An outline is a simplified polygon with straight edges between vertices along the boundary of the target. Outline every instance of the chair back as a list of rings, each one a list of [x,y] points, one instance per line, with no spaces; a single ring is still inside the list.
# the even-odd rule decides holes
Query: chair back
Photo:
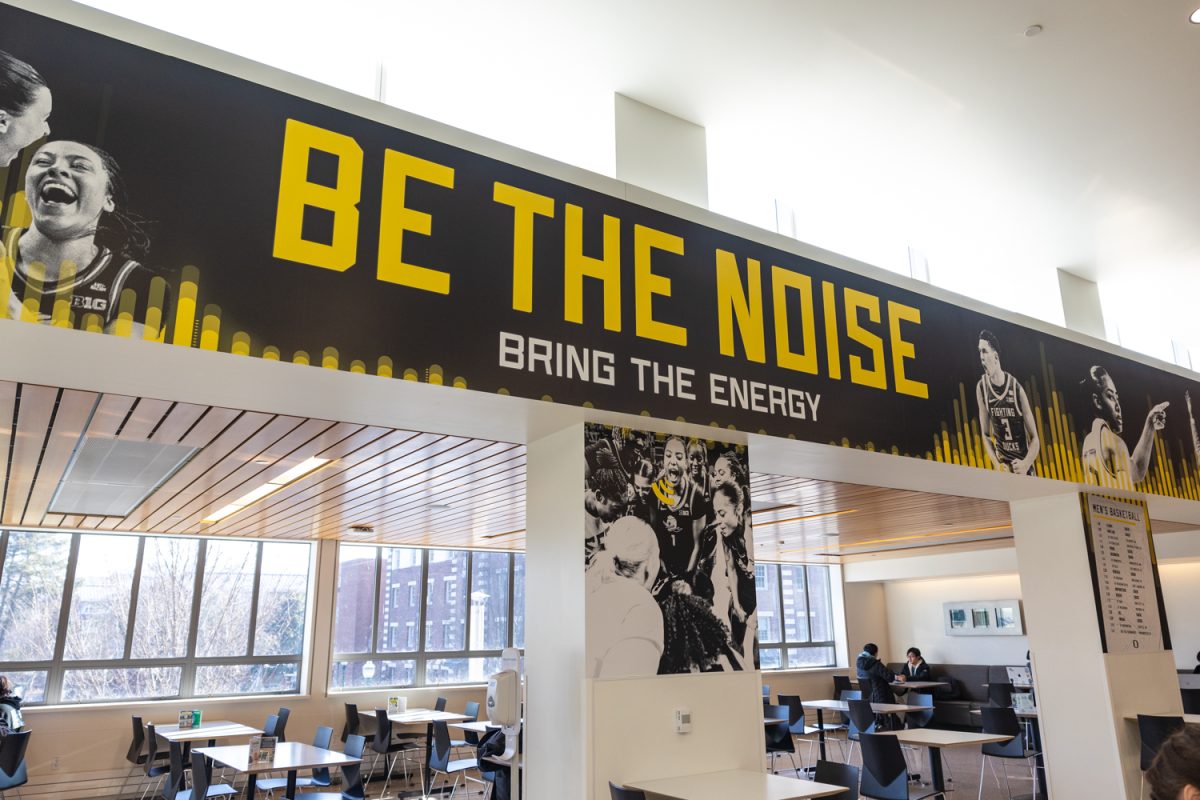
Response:
[[[646,800],[646,796],[643,791],[619,786],[609,781],[611,800]]]
[[[1021,725],[1012,707],[980,707],[982,718],[982,729],[984,733],[991,734],[1012,736],[1013,738],[1005,742],[983,744],[980,749],[984,755],[1005,758],[1023,758],[1025,754],[1025,744]]]
[[[789,725],[785,724],[770,724],[765,726],[765,732],[766,752],[783,752],[794,753],[795,749]],[[789,710],[786,706],[772,705],[763,705],[764,719],[778,719],[787,720],[789,716]]]
[[[155,725],[152,723],[147,723],[145,727],[146,751],[146,759],[143,764],[145,773],[148,777],[152,777],[151,770],[158,758],[158,739],[156,734]]]
[[[470,701],[465,704],[464,714],[468,717],[468,721],[478,721],[480,706],[479,702]],[[468,745],[475,746],[479,745],[479,734],[473,731],[464,731],[464,740]]]
[[[903,701],[912,706],[919,706],[929,709],[915,712],[910,711],[906,715],[906,725],[910,728],[923,728],[928,726],[932,721],[934,715],[933,704],[933,695],[910,692]]]
[[[769,701],[770,695],[770,684],[763,684],[761,688],[762,688],[762,696],[765,701]]]
[[[1137,718],[1141,744],[1140,768],[1144,773],[1150,766],[1165,740],[1171,735],[1184,727],[1184,721],[1182,717],[1174,716],[1156,716],[1139,714]]]
[[[860,771],[857,766],[835,762],[818,760],[816,764],[813,778],[816,782],[844,786],[847,790],[837,795],[827,796],[829,800],[858,800],[859,794]]]
[[[795,695],[778,695],[779,704],[787,708],[788,727],[791,733],[803,735],[805,732],[805,713],[802,702],[800,697]]]
[[[145,740],[145,733],[142,718],[137,715],[132,715],[132,738],[126,756],[126,760],[135,765],[140,765],[143,763],[144,755],[142,751]]]
[[[312,743],[314,747],[328,750],[332,740],[333,728],[328,726],[319,726],[316,730]],[[321,767],[312,769],[312,785],[321,786],[330,786],[332,781],[329,767]]]
[[[861,771],[860,795],[878,800],[908,800],[908,776],[906,764],[899,741],[894,735],[863,733],[860,738],[862,751],[863,767]]]
[[[198,752],[191,752],[191,781],[192,791],[191,798],[207,798],[210,786],[210,777],[208,765],[205,756]]]
[[[356,734],[359,729],[359,717],[357,704],[353,703],[345,703],[345,717],[343,729],[340,739],[344,744],[350,735]]]
[[[276,730],[278,726],[279,719],[277,714],[272,714],[267,717],[263,727],[263,735],[268,736],[276,736]]]
[[[1012,707],[1013,703],[1012,701],[1013,687],[1012,683],[995,683],[993,682],[988,684],[988,696],[989,702],[992,706],[1001,707]]]
[[[849,700],[849,726],[847,734],[848,738],[855,740],[860,739],[860,735],[874,733],[876,724],[876,717],[869,701],[859,700]]]
[[[436,720],[432,724],[434,739],[429,755],[429,768],[446,773],[449,764],[451,749],[451,743],[446,722],[442,720]]]
[[[1182,688],[1181,692],[1184,714],[1200,714],[1200,688]]]
[[[445,711],[447,703],[447,699],[444,697],[437,697],[435,702],[434,711]]]
[[[392,736],[392,721],[388,718],[386,709],[375,709],[376,725],[376,730],[375,735],[370,743],[373,750],[378,753],[383,754],[388,754]]]
[[[278,720],[275,734],[280,742],[286,741],[286,727],[288,719],[290,715],[290,709],[284,707],[280,707],[277,714]]]
[[[342,765],[342,800],[365,800],[365,791],[361,771],[361,763]],[[352,734],[347,737],[344,749],[345,755],[355,758],[362,758],[365,747],[365,739],[362,735]]]
[[[834,687],[834,697],[840,697],[844,691],[851,691],[856,689],[848,676],[844,675],[833,675]]]
[[[10,781],[20,780],[20,783],[10,783],[2,788],[11,788],[25,783],[27,779],[25,775],[25,755],[29,742],[31,731],[26,730],[17,732],[11,732],[3,738],[3,742],[0,746],[0,769],[3,773],[0,779],[6,778]]]
[[[168,783],[164,791],[164,797],[173,800],[179,792],[179,788],[183,785],[186,768],[183,752],[183,744],[171,740],[168,744],[169,750],[169,766]]]

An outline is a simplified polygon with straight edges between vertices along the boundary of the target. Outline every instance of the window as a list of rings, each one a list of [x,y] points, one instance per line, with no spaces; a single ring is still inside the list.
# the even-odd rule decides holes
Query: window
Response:
[[[64,703],[298,691],[309,584],[311,545],[247,540],[0,530],[0,670],[17,684],[27,703]]]
[[[477,551],[341,545],[339,549],[339,586],[335,619],[332,688],[345,689],[482,682],[499,668],[501,650],[511,643],[523,647],[524,554]],[[364,595],[362,586],[408,587],[400,596],[381,588]],[[364,596],[377,599],[373,607],[362,608]]]
[[[820,565],[776,564],[759,562],[756,566],[756,584],[758,603],[759,637],[758,648],[760,666],[762,670],[834,666],[836,662],[831,599],[832,581],[829,567]]]

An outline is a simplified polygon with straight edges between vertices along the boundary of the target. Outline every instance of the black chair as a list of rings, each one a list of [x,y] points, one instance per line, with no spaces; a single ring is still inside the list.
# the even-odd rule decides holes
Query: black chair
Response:
[[[12,731],[3,738],[3,742],[0,746],[0,798],[6,791],[26,784],[28,780],[25,756],[31,734],[30,730]]]
[[[800,697],[792,695],[779,695],[779,704],[788,708],[788,727],[791,733],[796,736],[811,736],[820,732],[820,727],[806,725],[806,714]],[[817,740],[808,737],[807,741],[809,745],[808,760],[812,761],[813,747]],[[839,749],[841,745],[839,740]]]
[[[862,734],[873,734],[876,729],[877,719],[870,702],[859,699],[849,699],[849,720],[847,738],[851,742],[850,753],[847,763],[853,758],[854,741],[860,741]]]
[[[429,754],[428,768],[436,775],[441,775],[444,779],[448,779],[450,775],[454,775],[454,782],[449,795],[453,797],[459,781],[467,770],[474,769],[478,763],[476,758],[452,760],[450,740],[447,724],[444,720],[437,720],[432,723],[434,742]],[[429,793],[433,794],[432,780]],[[444,783],[441,791],[444,795]],[[386,796],[386,791],[380,796]]]
[[[354,735],[361,735],[368,743],[372,741],[374,737],[374,731],[368,731],[362,728],[360,715],[357,704],[353,703],[345,703],[345,721],[341,739],[343,743],[347,742],[349,736]]]
[[[1012,698],[1013,690],[1013,685],[1010,683],[989,683],[988,688],[988,696],[989,702],[993,707],[1007,708],[1011,708],[1013,704]]]
[[[847,787],[846,791],[836,795],[828,796],[828,800],[858,800],[859,796],[860,771],[858,767],[844,763],[819,760],[816,764],[813,779],[817,782],[843,786]]]
[[[180,742],[168,741],[169,769],[167,775],[167,782],[163,790],[162,796],[166,800],[190,800],[190,790],[185,789],[185,775],[190,769],[190,764],[186,759],[183,753],[183,746]]]
[[[145,773],[145,765],[149,759],[149,755],[145,750],[145,743],[146,739],[145,728],[141,717],[137,715],[132,715],[132,738],[126,756],[127,761],[132,764],[134,768],[129,777]],[[155,760],[166,760],[167,753],[155,753]],[[149,780],[143,789],[142,796],[149,790]],[[160,773],[167,768],[160,765]],[[122,784],[122,793],[125,788]]]
[[[437,711],[445,711],[447,703],[447,699],[444,697],[437,697],[435,701],[434,710]]]
[[[843,675],[833,675],[834,687],[834,692],[833,696],[840,698],[845,691],[857,691],[849,676]]]
[[[1023,729],[1014,709],[1001,707],[984,707],[980,709],[984,733],[1000,735],[1008,735],[1014,737],[1005,742],[985,744],[981,746],[982,757],[981,763],[979,793],[978,797],[982,798],[983,769],[989,758],[1025,760],[1030,770],[1030,779],[1033,783],[1033,794],[1036,798],[1038,784],[1037,780],[1035,759],[1038,753],[1027,750]],[[1008,771],[1002,767],[1007,795],[1011,796]],[[993,775],[999,789],[999,780],[993,768]]]
[[[914,800],[944,793],[934,789],[910,793],[907,765],[898,740],[894,735],[863,733],[860,738],[862,747],[863,765],[860,776],[859,795],[876,800]]]
[[[391,776],[397,761],[402,761],[406,782],[409,777],[407,760],[396,755],[408,751],[417,749],[417,745],[412,741],[392,738],[393,727],[385,709],[375,709],[376,723],[376,734],[370,746],[377,754],[376,763],[379,756],[383,756],[386,769],[385,782],[381,797],[386,796]]]
[[[795,760],[795,748],[790,729],[789,724],[767,724],[765,728],[765,736],[766,752],[771,758],[771,772],[774,773],[776,759],[779,754],[788,754],[792,762],[794,771],[799,772],[799,768]],[[764,705],[763,711],[765,719],[775,719],[788,720],[790,716],[788,707],[775,705]]]
[[[158,751],[158,737],[153,723],[147,723],[145,727],[146,757],[143,766],[146,782],[141,797],[145,799],[146,795],[155,784],[154,779],[158,778],[160,783],[164,776],[170,773],[169,751]]]
[[[1149,769],[1163,742],[1173,734],[1184,727],[1185,723],[1182,717],[1176,716],[1164,716],[1142,715],[1138,714],[1137,720],[1141,744],[1140,757],[1140,769],[1143,774],[1139,791],[1139,799],[1144,791],[1145,777],[1144,773]]]
[[[933,696],[929,694],[923,694],[911,691],[905,699],[906,704],[914,706],[921,706],[929,709],[915,712],[910,711],[906,715],[906,728],[921,728],[928,727],[934,717],[933,702]]]
[[[296,787],[329,787],[332,782],[331,774],[328,767],[314,768],[310,776],[298,777],[296,781]],[[261,779],[256,781],[256,789],[270,793],[278,789],[285,789],[287,785],[287,779],[283,777]],[[329,749],[333,731],[332,727],[320,726],[316,730],[312,744],[316,748]]]
[[[176,800],[187,800],[217,797],[235,796],[238,792],[229,784],[210,784],[211,778],[205,756],[198,752],[192,752],[191,757],[192,788],[181,792],[176,795]]]
[[[275,727],[275,735],[280,743],[286,741],[286,727],[290,714],[290,709],[284,707],[280,707],[277,716],[278,721]]]
[[[464,731],[464,738],[461,740],[452,740],[451,745],[455,749],[471,747],[476,747],[479,743],[479,735],[473,731]],[[479,717],[480,704],[474,701],[470,701],[465,704],[464,715],[468,718],[463,721],[477,722]]]
[[[266,719],[263,726],[263,735],[268,736],[276,736],[275,732],[278,726],[279,719],[277,714],[271,714]]]
[[[1200,714],[1200,689],[1196,688],[1182,688],[1181,692],[1184,714]]]
[[[609,781],[611,800],[646,800],[646,796],[644,792],[640,790],[627,788],[616,785]]]
[[[335,793],[304,793],[301,797],[305,800],[365,800],[365,790],[360,763],[341,766],[341,792]],[[362,735],[350,734],[345,741],[344,753],[348,756],[361,759],[364,753],[366,741]]]

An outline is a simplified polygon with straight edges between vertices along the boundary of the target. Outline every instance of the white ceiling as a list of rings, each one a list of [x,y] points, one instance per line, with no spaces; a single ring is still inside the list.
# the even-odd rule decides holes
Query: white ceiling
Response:
[[[286,0],[89,0],[89,4],[358,93],[375,96],[380,65],[389,104],[608,175],[613,173],[613,92],[619,92],[707,127],[712,210],[774,228],[776,198],[795,211],[798,238],[885,268],[907,272],[909,246],[925,254],[937,285],[1053,322],[1062,323],[1055,268],[1064,267],[1100,283],[1108,326],[1125,346],[1171,360],[1171,338],[1192,345],[1200,367],[1200,318],[1191,308],[1200,291],[1195,263],[1200,261],[1200,160],[1194,155],[1200,127],[1200,26],[1187,21],[1199,0],[1057,0],[868,2],[864,0],[610,0],[604,3],[550,0],[399,2],[344,0],[335,6]],[[1036,38],[1024,34],[1034,23],[1045,28]]]

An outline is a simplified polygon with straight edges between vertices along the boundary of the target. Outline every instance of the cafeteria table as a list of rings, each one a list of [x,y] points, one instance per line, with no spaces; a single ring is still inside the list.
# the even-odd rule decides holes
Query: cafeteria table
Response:
[[[209,760],[246,775],[245,797],[250,800],[255,796],[257,774],[266,772],[287,771],[287,784],[284,795],[285,800],[293,800],[296,796],[297,772],[303,769],[340,767],[361,762],[360,758],[298,742],[279,742],[276,746],[273,762],[249,764],[250,745],[237,745],[196,748],[195,752],[201,753]]]
[[[796,800],[831,796],[844,792],[847,787],[785,777],[749,770],[728,770],[715,772],[654,779],[625,781],[625,787],[644,791],[652,798],[666,798],[670,800]]]
[[[406,726],[415,726],[423,724],[426,726],[425,764],[422,770],[422,786],[419,794],[409,793],[398,794],[398,797],[427,797],[432,790],[432,776],[429,765],[434,735],[432,727],[433,721],[444,721],[448,725],[469,720],[468,716],[464,714],[421,708],[410,708],[403,712],[396,712],[387,714],[388,719],[395,725]],[[373,712],[360,710],[360,716],[370,720],[373,727],[375,716]]]
[[[895,689],[910,689],[915,690],[931,688],[935,688],[941,686],[947,686],[949,683],[942,681],[899,681],[888,684]]]
[[[201,722],[199,726],[180,728],[178,724],[155,725],[156,735],[169,742],[179,742],[183,743],[208,740],[212,746],[216,739],[249,736],[262,733],[260,729],[234,722],[223,720]]]
[[[804,709],[815,709],[817,713],[818,741],[821,760],[827,760],[825,730],[823,712],[827,710],[845,713],[849,711],[848,701],[826,699],[821,700],[803,701]],[[881,703],[871,703],[872,711],[876,714],[900,714],[910,712],[920,712],[929,710],[930,706],[919,706],[903,704]]]
[[[928,728],[917,728],[895,731],[879,731],[880,734],[896,736],[900,743],[927,747],[928,751],[928,758],[931,786],[937,793],[946,791],[941,753],[942,749],[952,747],[977,747],[984,744],[1005,742],[1014,738],[1009,735],[976,733]]]

